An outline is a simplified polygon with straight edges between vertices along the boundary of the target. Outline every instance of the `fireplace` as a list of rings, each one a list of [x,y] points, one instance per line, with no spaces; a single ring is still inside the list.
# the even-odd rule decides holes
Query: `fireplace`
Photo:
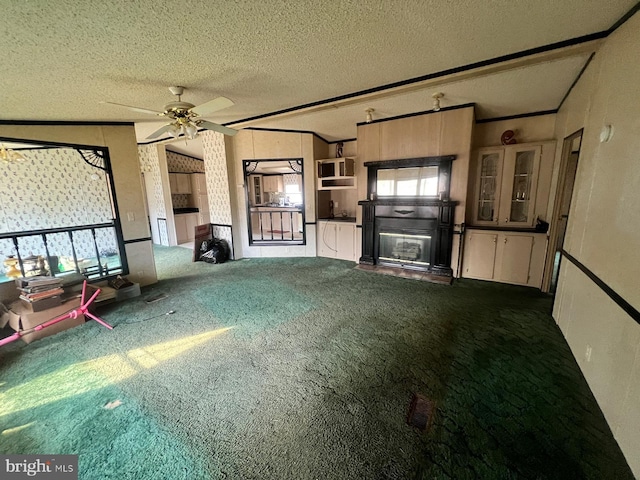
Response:
[[[358,202],[363,208],[361,264],[392,266],[423,271],[439,275],[452,276],[452,270],[450,266],[453,234],[453,218],[456,202],[448,200],[449,184],[452,156],[377,162],[367,162],[369,182],[368,187],[368,200]],[[394,176],[388,170],[392,168],[410,168],[415,171],[417,166],[429,165],[432,169],[435,164],[439,169],[421,175],[430,175],[428,179],[438,189],[437,194],[427,191],[426,195],[412,195],[406,196],[396,195],[401,188],[406,189],[408,181],[413,180],[406,171],[396,175],[398,186],[390,186],[389,179]],[[382,185],[390,195],[378,196],[377,191]],[[421,187],[423,178],[419,176],[415,183],[416,193]],[[386,171],[379,176],[384,180],[378,183],[378,172],[381,168]]]
[[[430,262],[431,236],[405,233],[380,232],[379,235],[379,248],[378,259],[380,263],[387,262],[404,266],[430,267]]]
[[[432,273],[451,276],[452,272],[450,267],[453,229],[453,214],[456,202],[437,200],[423,200],[380,199],[373,201],[359,201],[363,208],[363,245],[360,263],[372,265],[385,265],[425,271]]]

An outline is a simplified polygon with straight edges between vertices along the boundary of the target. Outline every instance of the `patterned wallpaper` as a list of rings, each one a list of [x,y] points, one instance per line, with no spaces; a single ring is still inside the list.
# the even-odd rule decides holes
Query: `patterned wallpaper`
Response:
[[[21,150],[27,160],[20,163],[1,164],[0,169],[0,233],[5,233],[85,225],[110,222],[113,217],[107,177],[105,172],[86,163],[76,150],[68,148]],[[50,254],[72,258],[72,251],[68,233],[46,235]],[[78,258],[95,257],[95,249],[90,231],[82,231],[72,234]],[[100,254],[118,252],[114,229],[98,229],[95,234]],[[23,258],[30,255],[47,255],[40,235],[19,239],[20,254]],[[0,255],[3,259],[16,253],[12,240],[0,240]],[[5,273],[1,263],[0,272]]]
[[[167,150],[166,152],[168,171],[174,173],[205,173],[204,162],[190,157],[184,156],[178,153]]]
[[[178,208],[189,207],[191,202],[190,199],[191,199],[191,195],[187,194],[172,194],[171,196],[172,200],[173,208]]]
[[[138,152],[141,171],[143,171],[145,176],[145,182],[148,186],[150,182],[153,186],[153,198],[147,198],[151,216],[166,218],[166,209],[164,199],[158,155],[157,146],[152,144],[138,147]]]
[[[232,220],[228,174],[226,160],[225,140],[223,134],[211,131],[205,131],[200,134],[202,138],[204,157],[204,164],[206,175],[206,179],[211,223],[215,224],[232,225]],[[215,235],[226,240],[232,248],[232,242],[231,229],[227,227],[223,228],[218,227],[214,229]]]

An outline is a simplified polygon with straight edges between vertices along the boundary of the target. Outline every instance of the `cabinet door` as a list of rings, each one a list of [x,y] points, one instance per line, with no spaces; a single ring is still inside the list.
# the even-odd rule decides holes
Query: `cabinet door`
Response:
[[[198,220],[197,225],[202,225],[211,223],[210,222],[210,217],[209,212],[202,212],[202,211],[197,214],[198,216]]]
[[[174,194],[178,194],[177,179],[177,174],[171,173],[168,174],[169,180],[170,192]]]
[[[338,224],[336,231],[336,244],[337,248],[336,257],[344,260],[355,261],[355,225],[349,224]]]
[[[186,219],[186,234],[188,241],[193,241],[195,238],[195,228],[197,224],[198,218],[198,214],[194,213],[192,214],[185,215]]]
[[[262,179],[262,183],[264,192],[274,192],[274,186],[273,177],[269,176],[263,176]]]
[[[195,205],[202,214],[204,212],[209,213],[208,196],[206,195],[202,195],[200,194],[195,196]]]
[[[206,185],[206,179],[205,174],[196,173],[190,175],[191,179],[191,193],[198,194],[207,194]]]
[[[263,191],[263,181],[261,175],[251,175],[250,178],[250,195],[253,205],[262,205],[265,201]]]
[[[337,253],[336,242],[336,226],[334,223],[326,222],[318,222],[317,243],[317,255],[325,257],[335,258]]]
[[[476,197],[474,205],[474,214],[473,223],[481,225],[493,225],[498,223],[498,212],[500,203],[501,183],[504,154],[504,150],[502,148],[481,151],[478,156],[478,160],[476,186]]]
[[[177,186],[177,193],[182,194],[191,194],[191,180],[189,174],[176,174]]]
[[[496,262],[497,268],[497,273],[496,278],[498,281],[516,284],[526,285],[529,280],[529,271],[534,240],[533,235],[517,234],[500,234],[499,254]]]
[[[494,268],[496,256],[496,248],[498,235],[495,233],[485,233],[473,232],[468,234],[465,248],[464,259],[464,276],[466,277],[490,280],[494,278]]]
[[[503,185],[500,206],[500,223],[511,226],[532,226],[534,222],[534,214],[541,149],[540,145],[533,147],[509,147],[505,153],[503,173]]]
[[[178,244],[186,243],[188,241],[186,221],[186,215],[174,215],[174,222],[176,234],[176,239]]]

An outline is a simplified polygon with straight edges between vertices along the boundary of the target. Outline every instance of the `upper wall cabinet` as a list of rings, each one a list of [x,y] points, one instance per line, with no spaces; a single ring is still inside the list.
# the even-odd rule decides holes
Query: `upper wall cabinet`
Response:
[[[184,173],[169,173],[170,190],[172,194],[192,194],[191,183],[191,175]]]
[[[357,187],[355,173],[355,158],[347,157],[345,158],[323,159],[317,161],[318,186],[318,190],[347,189],[352,189]]]
[[[553,161],[554,141],[543,144],[529,145],[512,145],[501,147],[484,148],[479,151],[477,157],[475,184],[475,197],[473,201],[472,225],[503,226],[516,228],[533,227],[538,215],[545,216],[550,184],[550,173]],[[540,172],[543,159],[545,168]]]

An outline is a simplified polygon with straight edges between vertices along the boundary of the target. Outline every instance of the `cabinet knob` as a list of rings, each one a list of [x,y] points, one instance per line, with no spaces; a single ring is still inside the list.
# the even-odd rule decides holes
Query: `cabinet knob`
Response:
[[[505,236],[504,241],[505,245],[507,243],[507,239]]]
[[[505,217],[505,223],[508,223],[509,222],[509,218],[507,217]]]

